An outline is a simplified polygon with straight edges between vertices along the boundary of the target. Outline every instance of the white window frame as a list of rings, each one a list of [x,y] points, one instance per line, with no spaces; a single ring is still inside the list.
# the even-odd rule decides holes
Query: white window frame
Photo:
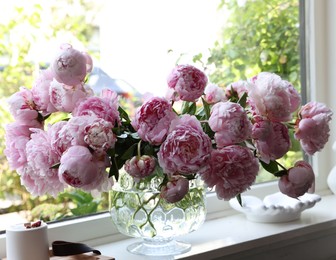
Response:
[[[336,1],[329,0],[327,1],[309,0],[305,2],[306,21],[307,63],[307,82],[311,94],[308,99],[325,103],[334,111],[336,111],[336,102],[333,100],[336,96],[336,88],[332,86],[336,80],[335,65],[336,55],[334,47],[336,44],[336,33],[333,29],[333,25],[336,24],[336,16],[332,13],[336,8]],[[49,242],[62,239],[63,240],[83,242],[89,243],[93,246],[123,239],[125,237],[118,232],[112,223],[108,213],[98,215],[85,217],[73,220],[63,221],[49,224],[48,234],[49,236]],[[314,170],[317,176],[316,181],[316,193],[322,196],[331,193],[327,185],[327,176],[332,167],[336,164],[336,159],[333,155],[332,145],[335,140],[336,134],[335,119],[331,125],[331,133],[330,140],[323,151],[316,154],[312,159]],[[230,215],[235,213],[230,207],[227,201],[218,200],[213,193],[207,197],[208,203],[208,212],[207,219],[212,219]],[[261,197],[274,192],[278,190],[277,182],[272,182],[254,185],[248,193]],[[0,258],[5,257],[6,248],[5,243],[5,234],[0,234]]]

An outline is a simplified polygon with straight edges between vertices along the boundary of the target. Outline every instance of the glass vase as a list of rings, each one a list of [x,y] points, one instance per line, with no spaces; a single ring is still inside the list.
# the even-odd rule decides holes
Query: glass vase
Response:
[[[191,245],[187,243],[175,240],[176,237],[189,233],[198,229],[204,222],[206,215],[206,209],[205,188],[204,184],[200,179],[196,179],[189,181],[189,191],[183,199],[176,203],[169,203],[160,197],[159,186],[164,178],[158,171],[153,177],[149,177],[136,183],[131,176],[124,172],[122,172],[117,183],[115,183],[113,188],[109,194],[110,212],[114,223],[120,232],[125,235],[137,238],[142,238],[141,242],[134,243],[128,246],[127,250],[132,253],[136,254],[152,256],[161,256],[174,255],[184,253],[190,250]]]

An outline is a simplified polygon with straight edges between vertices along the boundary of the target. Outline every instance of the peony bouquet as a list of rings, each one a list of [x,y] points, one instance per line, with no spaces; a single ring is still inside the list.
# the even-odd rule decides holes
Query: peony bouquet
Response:
[[[167,93],[161,97],[154,96],[146,98],[132,117],[120,106],[117,93],[105,88],[98,97],[85,82],[93,66],[91,57],[87,53],[78,51],[68,44],[63,44],[47,69],[41,70],[31,89],[23,87],[9,98],[10,111],[16,121],[6,126],[6,146],[5,153],[11,166],[20,176],[22,185],[35,196],[49,194],[55,196],[69,186],[89,192],[107,192],[118,180],[119,170],[123,169],[137,182],[156,174],[155,168],[160,167],[165,176],[160,184],[160,196],[168,202],[173,203],[182,199],[189,190],[189,181],[199,177],[205,182],[206,186],[215,190],[219,199],[228,200],[247,190],[255,181],[260,165],[279,178],[279,188],[282,193],[295,198],[304,194],[313,186],[315,177],[311,166],[306,161],[299,161],[287,169],[277,161],[285,155],[291,147],[290,130],[300,143],[305,153],[311,155],[322,149],[328,140],[332,111],[323,104],[312,101],[302,106],[300,96],[291,83],[273,73],[263,72],[248,80],[235,82],[224,88],[209,82],[205,73],[196,67],[189,65],[177,65],[167,77]]]

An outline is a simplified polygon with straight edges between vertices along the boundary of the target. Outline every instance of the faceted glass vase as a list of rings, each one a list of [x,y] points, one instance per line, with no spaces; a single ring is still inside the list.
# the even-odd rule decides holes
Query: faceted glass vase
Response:
[[[190,251],[191,245],[187,243],[175,240],[176,237],[189,233],[198,229],[204,222],[206,215],[206,204],[205,195],[206,191],[203,183],[200,179],[196,179],[189,181],[189,191],[185,197],[180,201],[176,203],[168,203],[162,198],[160,198],[159,187],[163,177],[158,174],[153,177],[147,178],[138,182],[134,182],[133,178],[126,173],[121,173],[117,182],[109,193],[110,211],[112,220],[120,232],[125,235],[137,238],[142,238],[142,241],[129,245],[127,249],[130,253],[152,256],[159,256],[176,255]]]

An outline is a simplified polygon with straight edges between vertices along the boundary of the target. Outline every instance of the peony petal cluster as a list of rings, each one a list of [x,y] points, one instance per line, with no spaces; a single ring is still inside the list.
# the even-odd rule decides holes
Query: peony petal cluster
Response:
[[[301,99],[297,91],[293,87],[293,86],[286,81],[281,79],[281,77],[273,73],[265,72],[261,72],[255,77],[251,80],[251,84],[248,85],[248,100],[256,114],[265,117],[269,120],[275,122],[289,122],[292,118],[292,113],[296,111],[300,105]]]
[[[177,65],[172,71],[169,75],[167,80],[169,91],[167,95],[169,100],[173,100],[176,101],[180,100],[193,102],[194,101],[201,97],[204,92],[206,86],[208,82],[207,76],[204,73],[204,72],[195,67],[191,65]]]
[[[279,182],[278,181],[279,188],[282,193],[294,198],[300,197],[306,193],[313,185],[315,177],[312,167],[307,162],[303,161],[297,161],[293,167],[289,169],[287,174],[280,177]]]
[[[268,164],[271,160],[275,160],[280,158],[286,154],[289,150],[291,145],[290,137],[288,132],[288,128],[283,124],[278,122],[273,122],[266,120],[261,119],[256,121],[253,125],[252,132],[252,137],[254,141],[261,160]]]
[[[299,140],[303,150],[308,154],[312,155],[316,152],[320,151],[325,145],[329,139],[330,131],[329,123],[331,120],[333,114],[331,110],[321,103],[315,102],[310,102],[303,106],[302,106],[299,112],[299,118],[296,122],[295,138]]]
[[[40,129],[34,129],[30,139],[26,145],[26,149],[27,163],[24,167],[19,168],[18,171],[21,176],[21,183],[26,187],[29,192],[35,196],[39,196],[48,193],[55,196],[64,189],[64,185],[59,181],[58,174],[58,170],[52,167],[58,163],[60,158],[58,154],[53,151],[48,133]]]
[[[239,143],[251,137],[252,129],[252,124],[248,118],[246,113],[242,106],[237,103],[226,101],[228,102],[219,102],[212,106],[210,117],[208,121],[210,127],[215,133],[215,139],[216,143],[219,148],[229,145]]]
[[[173,120],[167,137],[160,147],[158,154],[158,161],[164,172],[171,174],[191,174],[196,173],[208,163],[210,159],[210,153],[212,148],[209,136],[203,132],[200,122],[194,117],[196,116],[184,115],[180,118]]]
[[[153,97],[148,100],[141,105],[137,110],[134,120],[132,121],[132,125],[137,132],[141,139],[150,143],[154,145],[160,145],[165,139],[168,133],[171,121],[178,116],[173,112],[171,104],[167,100],[163,98]]]
[[[259,165],[258,161],[254,156],[251,150],[246,147],[235,145],[231,145],[220,149],[214,149],[211,153],[211,157],[209,165],[201,171],[199,172],[206,185],[209,187],[214,187],[218,198],[221,199],[228,200],[247,190],[254,182],[259,170]]]

